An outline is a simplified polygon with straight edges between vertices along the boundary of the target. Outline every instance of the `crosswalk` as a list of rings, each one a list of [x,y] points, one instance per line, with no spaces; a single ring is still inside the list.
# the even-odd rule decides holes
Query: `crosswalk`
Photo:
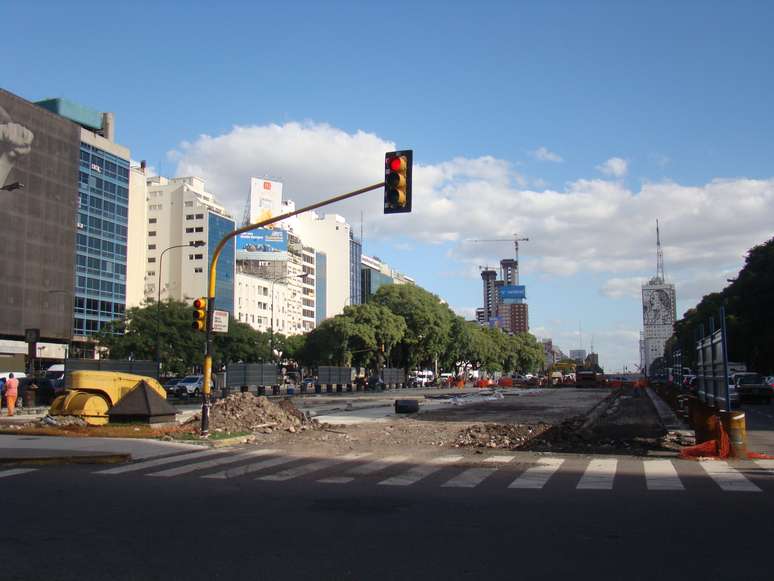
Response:
[[[545,456],[539,457],[502,453],[480,456],[445,453],[431,458],[406,454],[380,456],[367,452],[354,452],[333,457],[309,457],[285,453],[278,449],[229,450],[207,449],[139,461],[112,467],[88,470],[98,477],[138,476],[159,479],[190,477],[215,480],[247,479],[264,483],[309,482],[318,485],[353,485],[358,482],[385,488],[401,488],[425,486],[446,489],[470,489],[539,491],[544,489],[561,490],[572,489],[583,495],[626,489],[656,494],[670,491],[680,493],[700,489],[731,493],[774,493],[774,460],[693,462],[670,459],[644,459],[601,457],[584,458],[579,456]],[[0,479],[28,475],[43,469],[21,467],[0,469]]]
[[[546,456],[537,458],[498,453],[486,457],[457,454],[443,454],[430,458],[400,454],[378,457],[375,453],[361,452],[332,457],[318,458],[289,454],[273,449],[233,452],[214,449],[142,461],[95,471],[97,475],[106,476],[138,473],[153,478],[170,478],[190,475],[211,480],[225,480],[243,478],[269,483],[303,481],[323,485],[350,485],[359,481],[381,487],[403,488],[424,485],[446,489],[473,489],[484,486],[489,489],[538,490],[549,488],[568,487],[580,492],[613,491],[623,486],[625,480],[644,492],[655,493],[668,491],[679,492],[699,488],[736,493],[774,491],[774,459],[738,462],[716,461],[691,462],[668,459],[637,459],[562,457]]]

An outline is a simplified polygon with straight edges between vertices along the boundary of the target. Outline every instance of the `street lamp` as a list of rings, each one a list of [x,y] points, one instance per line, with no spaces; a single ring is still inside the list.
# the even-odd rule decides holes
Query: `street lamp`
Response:
[[[275,301],[274,294],[274,284],[278,281],[296,278],[303,279],[307,277],[308,273],[305,272],[297,275],[290,275],[271,279],[271,310],[270,333],[270,354],[274,360],[274,305]]]
[[[199,240],[186,244],[174,245],[167,248],[161,252],[159,260],[157,282],[158,286],[157,293],[157,311],[156,316],[157,320],[156,339],[156,351],[157,373],[157,378],[160,379],[161,375],[161,358],[160,331],[160,311],[161,289],[162,266],[164,254],[170,250],[178,248],[190,247],[195,248],[202,247],[207,244],[203,241]]]
[[[20,189],[24,189],[24,184],[20,182],[14,182],[1,187],[0,186],[0,190],[7,191],[12,191]]]

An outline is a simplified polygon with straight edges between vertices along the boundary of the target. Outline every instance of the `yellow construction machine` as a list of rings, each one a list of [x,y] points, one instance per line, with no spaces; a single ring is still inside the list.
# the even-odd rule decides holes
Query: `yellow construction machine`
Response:
[[[52,416],[61,415],[82,417],[89,425],[105,425],[108,421],[108,411],[142,381],[166,400],[166,392],[157,380],[150,377],[120,372],[98,371],[74,371],[69,374],[69,384],[66,392],[54,400],[49,411]]]

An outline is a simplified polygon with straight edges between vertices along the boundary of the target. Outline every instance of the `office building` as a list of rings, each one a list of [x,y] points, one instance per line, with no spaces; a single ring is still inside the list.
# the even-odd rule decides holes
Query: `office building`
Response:
[[[513,304],[499,304],[497,307],[497,315],[496,319],[499,327],[508,333],[514,334],[527,333],[529,330],[529,322],[528,305],[525,303],[515,303]]]
[[[643,329],[641,352],[645,373],[650,373],[652,363],[657,359],[663,356],[665,344],[673,333],[676,316],[676,297],[675,286],[665,281],[663,252],[661,247],[659,226],[657,221],[657,269],[656,276],[650,279],[648,283],[642,286],[643,324]]]
[[[361,261],[361,303],[367,303],[370,299],[382,286],[392,284],[415,284],[414,279],[403,274],[392,268],[377,257],[372,257],[362,254]]]
[[[80,125],[79,196],[75,253],[76,263],[73,334],[75,338],[93,335],[110,322],[125,315],[127,292],[127,269],[129,241],[128,222],[131,206],[144,203],[144,199],[129,199],[130,153],[127,148],[116,143],[113,113],[102,113],[64,99],[48,99],[35,104]]]
[[[311,331],[315,326],[315,296],[316,277],[314,249],[303,245],[300,238],[288,230],[263,228],[244,233],[237,238],[236,265],[237,270],[235,302],[237,319],[250,325],[257,330],[293,335]]]
[[[481,275],[483,287],[483,308],[486,322],[494,318],[496,314],[496,304],[497,300],[495,286],[495,282],[497,279],[497,273],[494,269],[485,268],[481,271]]]
[[[147,178],[147,251],[144,292],[146,298],[155,300],[160,293],[161,300],[170,299],[189,301],[197,297],[207,295],[208,272],[212,254],[220,240],[235,228],[235,222],[210,192],[206,190],[204,181],[196,177],[165,178],[161,175]],[[234,289],[235,243],[231,240],[221,253],[217,267],[215,308],[234,314]],[[194,248],[194,243],[205,245]]]

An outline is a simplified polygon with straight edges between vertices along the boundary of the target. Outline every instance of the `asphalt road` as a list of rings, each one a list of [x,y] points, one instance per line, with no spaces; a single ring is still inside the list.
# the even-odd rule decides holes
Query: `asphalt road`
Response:
[[[745,418],[748,440],[748,449],[754,452],[769,454],[774,456],[774,404],[769,405],[761,404],[752,404],[748,403],[741,406],[745,413]]]
[[[322,484],[319,479],[343,470],[330,467],[309,475],[282,481],[259,480],[260,473],[218,480],[203,478],[201,472],[153,477],[151,472],[187,465],[183,462],[117,474],[97,474],[108,467],[74,466],[44,468],[0,479],[3,513],[0,540],[1,577],[5,580],[164,579],[322,579],[329,580],[456,579],[602,579],[653,580],[772,579],[769,545],[774,534],[774,471],[751,469],[739,472],[759,491],[724,491],[699,463],[673,460],[683,490],[654,490],[646,486],[642,459],[620,457],[611,486],[584,490],[581,484],[594,458],[567,455],[561,468],[539,489],[514,489],[507,486],[539,457],[525,464],[519,456],[473,488],[450,488],[442,486],[462,470],[449,465],[411,486],[379,486],[379,480],[388,474],[366,476],[345,484]],[[406,467],[393,466],[392,473],[405,473]]]

